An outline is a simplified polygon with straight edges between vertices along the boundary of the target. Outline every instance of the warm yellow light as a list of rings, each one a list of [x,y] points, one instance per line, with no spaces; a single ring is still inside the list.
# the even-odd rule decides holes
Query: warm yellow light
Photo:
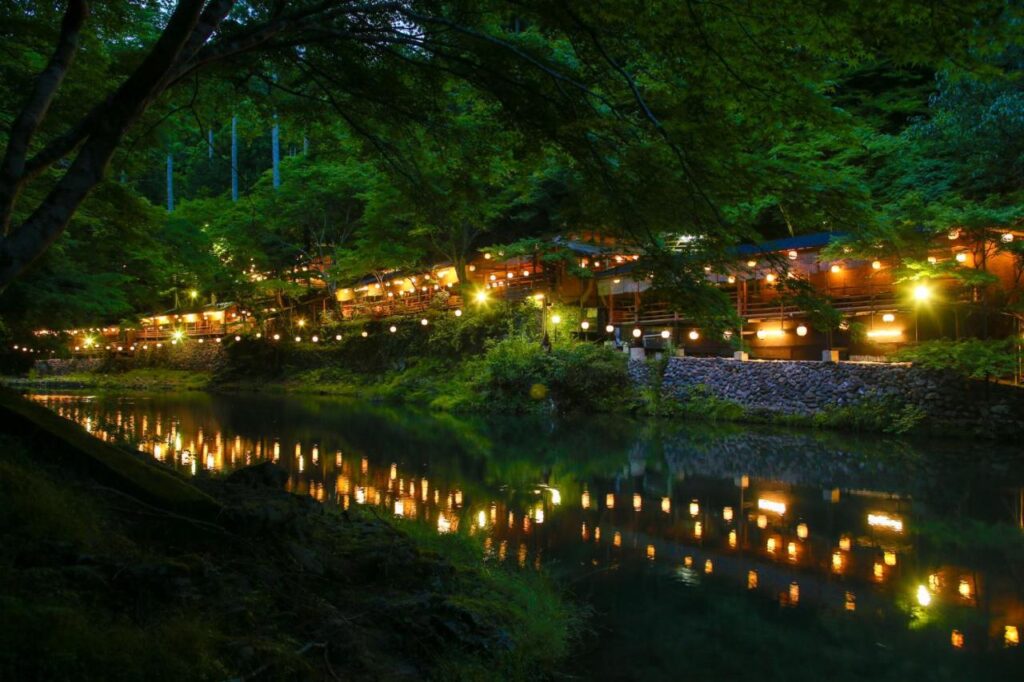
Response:
[[[172,335],[172,339],[175,341],[181,341],[184,337],[184,331],[180,330],[175,330]]]
[[[916,598],[920,606],[925,607],[929,606],[932,600],[932,596],[928,589],[925,585],[918,585],[916,592]]]
[[[962,633],[958,630],[954,629],[951,634],[951,645],[955,648],[962,648],[964,645],[964,637]]]
[[[958,587],[958,594],[965,599],[970,599],[972,596],[972,590],[969,581],[965,579],[960,579]]]
[[[297,324],[300,328],[304,327],[306,324],[306,320],[301,318],[297,320]]]
[[[890,313],[885,313],[882,317],[883,322],[890,323],[895,321],[895,317],[894,314]]]
[[[661,503],[661,508],[663,512],[668,513],[671,511],[671,499],[668,497],[663,497]]]
[[[874,260],[871,265],[872,269],[876,270],[880,270],[882,266],[881,262],[877,260]]]
[[[806,539],[808,537],[809,531],[808,527],[806,523],[801,523],[797,525],[796,531],[798,538],[802,539]]]
[[[775,328],[765,328],[757,330],[756,335],[758,339],[777,338],[784,336],[786,334],[783,330]]]
[[[665,339],[666,340],[670,338],[672,333],[668,330],[663,330],[660,334],[661,338]]]
[[[883,513],[869,513],[867,517],[867,523],[871,526],[893,531],[898,533],[902,532],[904,526],[902,520]]]
[[[808,328],[804,325],[800,324],[796,329],[796,332],[798,336],[802,337],[806,336],[808,332]]]
[[[730,274],[727,278],[727,282],[730,284],[734,284],[736,281],[736,277]]]
[[[632,336],[635,338],[639,338],[641,337],[643,332],[640,328],[634,328],[632,331]]]
[[[786,514],[786,504],[782,502],[764,498],[758,498],[758,509],[767,511],[782,515]]]
[[[734,519],[733,509],[730,505],[723,508],[723,519],[728,522],[730,522]]]
[[[704,572],[707,574],[711,574],[713,571],[713,564],[711,559],[706,559],[704,567]]]
[[[967,258],[966,254],[962,252],[956,254],[955,259],[957,262],[962,263],[966,262]]]
[[[189,291],[189,295],[191,299],[194,299],[198,297],[198,292],[194,289]]]
[[[881,581],[884,577],[884,568],[882,564],[875,562],[873,565],[873,575],[876,580]]]
[[[646,556],[648,560],[655,560],[656,550],[654,544],[648,544],[646,548]]]
[[[697,521],[694,525],[694,534],[695,538],[701,538],[702,536],[703,527],[701,522]]]
[[[885,551],[883,555],[883,560],[886,565],[891,567],[896,565],[897,561],[896,553],[893,551]]]
[[[364,330],[364,331],[361,332],[361,336],[362,338],[366,338],[369,336],[368,332]]]
[[[691,516],[697,516],[699,513],[699,502],[696,500],[694,500],[689,503],[689,512]]]
[[[640,494],[634,493],[632,497],[632,501],[634,510],[638,512],[642,510],[642,499]]]
[[[696,330],[691,330],[688,335],[688,338],[693,341],[699,340],[700,336],[700,335],[698,331]]]
[[[790,250],[787,255],[790,260],[796,260],[798,256],[798,252],[794,250]]]
[[[606,333],[613,333],[614,331],[614,326],[610,324],[607,324],[605,328]]]
[[[588,321],[584,320],[585,321],[582,321],[580,325],[582,330],[585,331],[589,330],[590,324]]]
[[[833,264],[830,269],[830,270],[833,274],[837,274],[841,272],[842,268],[839,264]]]
[[[919,284],[913,288],[913,297],[916,302],[923,303],[931,299],[932,293],[930,287],[924,284]]]
[[[735,529],[729,531],[728,538],[728,543],[730,548],[735,548],[737,544],[737,534]]]
[[[791,604],[797,604],[799,601],[800,592],[799,590],[799,586],[797,582],[792,582],[789,588],[789,600]]]
[[[769,537],[766,542],[766,549],[768,553],[773,554],[777,551],[777,540],[773,537]]]
[[[757,265],[756,261],[752,260],[748,260],[747,262],[747,266],[751,268],[755,267]]]
[[[421,326],[425,326],[429,325],[429,320],[426,318],[422,318],[420,322]]]
[[[843,556],[840,552],[834,552],[832,555],[832,567],[833,571],[837,572],[841,572],[843,568],[844,561]]]
[[[776,276],[772,273],[768,273],[765,278],[767,283],[772,283],[776,280]]]
[[[758,528],[763,529],[767,528],[767,516],[763,514],[758,515],[756,520]]]
[[[487,298],[486,292],[482,290],[476,292],[475,296],[475,300],[479,303],[486,302]]]
[[[1018,646],[1020,643],[1019,632],[1017,626],[1013,625],[1007,625],[1004,629],[1004,646]]]
[[[581,501],[581,505],[583,509],[589,509],[590,505],[590,496],[589,492],[585,490],[582,494]]]
[[[749,570],[747,577],[747,585],[748,589],[756,589],[758,585],[758,573],[754,570]]]
[[[607,493],[605,501],[607,509],[614,509],[615,503],[615,497],[613,493]]]
[[[551,322],[556,325],[560,324],[562,317],[558,314],[553,314],[551,317]]]
[[[842,536],[839,541],[839,546],[841,550],[845,551],[849,551],[851,547],[851,539],[847,536]]]
[[[300,336],[296,336],[294,340],[296,341],[294,342],[301,342],[301,338]]]

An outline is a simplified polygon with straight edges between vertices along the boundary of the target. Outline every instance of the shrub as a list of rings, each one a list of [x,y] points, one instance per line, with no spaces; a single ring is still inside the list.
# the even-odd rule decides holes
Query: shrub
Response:
[[[625,357],[606,348],[586,343],[571,342],[547,351],[535,340],[519,336],[513,336],[490,345],[483,358],[482,370],[475,380],[482,400],[497,402],[503,409],[511,411],[529,411],[551,404],[560,411],[599,409],[624,398],[629,385]]]
[[[1012,339],[992,340],[968,339],[960,341],[940,340],[923,342],[915,346],[901,349],[894,356],[894,360],[907,361],[928,369],[950,370],[968,378],[986,380],[1009,376],[1014,373],[1016,361]]]

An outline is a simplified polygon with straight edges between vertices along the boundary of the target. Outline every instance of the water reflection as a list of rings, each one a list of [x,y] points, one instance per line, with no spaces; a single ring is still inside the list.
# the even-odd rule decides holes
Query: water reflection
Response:
[[[462,421],[325,400],[191,395],[132,399],[35,394],[34,398],[103,440],[129,444],[187,475],[202,476],[272,459],[289,472],[288,489],[340,507],[372,505],[447,533],[481,534],[489,558],[532,568],[545,565],[577,577],[605,571],[662,570],[682,585],[709,586],[768,599],[785,608],[853,614],[903,613],[911,628],[930,629],[947,649],[988,650],[1018,647],[1024,612],[1018,566],[992,550],[993,534],[1010,532],[1010,543],[1021,543],[1024,493],[1020,455],[1012,450],[859,438],[841,434],[640,424],[610,419],[569,423],[523,420]]]

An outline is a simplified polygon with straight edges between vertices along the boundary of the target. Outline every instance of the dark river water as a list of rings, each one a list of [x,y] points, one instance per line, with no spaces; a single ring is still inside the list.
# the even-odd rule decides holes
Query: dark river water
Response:
[[[322,398],[188,394],[151,396],[35,395],[31,396],[105,440],[127,442],[188,476],[208,476],[268,459],[290,471],[289,489],[336,506],[372,505],[438,530],[479,536],[490,559],[520,570],[545,569],[587,615],[577,653],[560,675],[578,679],[921,680],[1024,680],[1024,508],[1024,455],[1019,447],[709,424],[638,421],[619,417],[466,419]]]

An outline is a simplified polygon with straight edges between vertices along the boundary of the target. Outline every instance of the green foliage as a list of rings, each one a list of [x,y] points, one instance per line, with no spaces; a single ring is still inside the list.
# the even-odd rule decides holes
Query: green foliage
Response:
[[[841,406],[828,406],[820,412],[813,415],[811,421],[815,426],[848,430],[902,434],[912,431],[922,423],[926,417],[924,410],[916,405],[903,403],[892,396],[867,396],[857,402]]]
[[[605,347],[573,342],[557,345],[548,352],[535,340],[519,336],[513,336],[489,346],[481,361],[480,372],[474,383],[479,395],[479,401],[492,409],[498,407],[501,411],[522,412],[556,409],[562,412],[606,408],[628,401],[629,380],[623,355]]]
[[[909,362],[928,369],[941,370],[950,370],[967,378],[985,380],[993,380],[1013,375],[1017,366],[1015,339],[990,340],[974,339],[967,339],[962,341],[941,340],[927,341],[914,346],[902,347],[894,356],[895,360]]]

